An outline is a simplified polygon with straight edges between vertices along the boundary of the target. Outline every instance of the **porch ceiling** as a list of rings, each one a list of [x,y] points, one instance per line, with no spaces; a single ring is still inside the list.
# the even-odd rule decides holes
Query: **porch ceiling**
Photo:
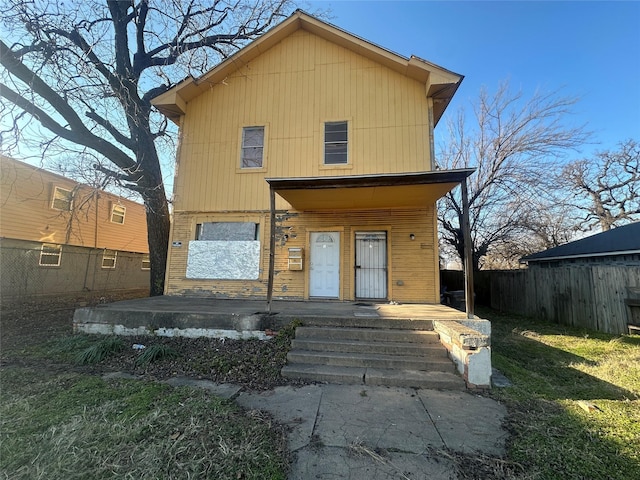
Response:
[[[473,169],[453,170],[399,174],[364,175],[356,176],[288,178],[266,178],[272,189],[299,211],[312,210],[365,209],[421,207],[431,204],[451,190],[472,173]]]

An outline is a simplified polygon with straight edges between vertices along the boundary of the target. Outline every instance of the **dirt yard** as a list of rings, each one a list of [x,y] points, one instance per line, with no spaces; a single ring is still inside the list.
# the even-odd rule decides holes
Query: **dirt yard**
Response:
[[[2,302],[0,314],[0,364],[39,366],[55,371],[69,369],[91,373],[124,372],[152,379],[165,379],[174,376],[188,376],[222,383],[227,382],[239,384],[254,390],[270,389],[276,386],[295,383],[280,376],[280,371],[285,361],[293,329],[286,329],[269,341],[253,340],[235,340],[167,338],[149,336],[139,337],[123,337],[126,348],[95,365],[76,365],[72,362],[65,362],[42,353],[65,344],[65,340],[72,336],[72,321],[75,308],[143,296],[139,291],[105,296],[85,295],[62,297],[49,297],[17,302]],[[135,343],[148,347],[155,344],[164,344],[177,353],[177,358],[137,366],[136,361],[142,351],[131,348]],[[96,343],[101,337],[94,336]]]

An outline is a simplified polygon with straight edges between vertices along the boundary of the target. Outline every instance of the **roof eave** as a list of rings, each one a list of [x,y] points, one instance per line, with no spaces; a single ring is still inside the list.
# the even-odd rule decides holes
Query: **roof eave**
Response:
[[[425,184],[446,183],[460,183],[476,170],[472,168],[468,169],[440,170],[425,172],[382,174],[343,176],[302,177],[292,178],[265,178],[271,187],[277,190],[281,190],[307,188],[311,189],[318,188],[346,188],[369,187]]]
[[[627,250],[623,251],[617,251],[603,252],[591,253],[568,255],[535,258],[523,257],[520,259],[520,263],[537,263],[542,262],[575,259],[599,257],[608,256],[612,256],[629,255],[640,254],[640,250]]]

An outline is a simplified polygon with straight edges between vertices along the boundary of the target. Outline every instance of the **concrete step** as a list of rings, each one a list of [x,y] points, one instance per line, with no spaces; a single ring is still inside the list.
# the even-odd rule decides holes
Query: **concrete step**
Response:
[[[365,328],[342,328],[320,327],[311,327],[304,326],[296,328],[295,339],[311,339],[315,340],[324,339],[330,340],[334,339],[339,340],[353,340],[369,342],[383,342],[390,343],[394,342],[407,343],[434,344],[439,344],[439,337],[437,333],[433,331],[423,330],[409,330],[387,329]]]
[[[289,378],[301,378],[307,380],[343,384],[377,385],[390,386],[396,386],[410,388],[427,388],[457,390],[465,390],[464,380],[454,373],[437,371],[422,371],[368,368],[304,364],[286,365],[281,372],[283,376]]]
[[[297,363],[323,365],[353,367],[362,367],[390,369],[434,371],[446,371],[453,372],[454,368],[453,364],[447,357],[424,357],[405,355],[394,355],[370,354],[347,352],[317,352],[305,350],[290,350],[287,356],[288,363],[293,364]]]
[[[300,320],[304,326],[314,326],[356,328],[364,328],[406,330],[433,330],[433,320],[400,318],[380,318],[375,312],[358,312],[363,316],[337,316],[333,317],[306,315],[302,314],[290,315],[279,314],[276,316],[286,320],[285,324],[294,320]]]
[[[437,343],[393,342],[381,342],[375,341],[371,342],[355,340],[318,339],[304,338],[299,339],[297,338],[292,341],[292,349],[297,350],[301,350],[327,352],[344,352],[392,355],[405,355],[425,357],[447,357],[447,351],[441,344]]]

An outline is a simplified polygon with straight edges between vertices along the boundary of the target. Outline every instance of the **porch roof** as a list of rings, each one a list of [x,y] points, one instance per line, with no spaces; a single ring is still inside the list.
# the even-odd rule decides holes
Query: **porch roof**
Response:
[[[458,169],[454,170],[439,170],[427,172],[339,176],[284,178],[266,178],[271,188],[298,210],[389,208],[414,207],[423,207],[432,203],[443,196],[473,173],[474,169]]]

